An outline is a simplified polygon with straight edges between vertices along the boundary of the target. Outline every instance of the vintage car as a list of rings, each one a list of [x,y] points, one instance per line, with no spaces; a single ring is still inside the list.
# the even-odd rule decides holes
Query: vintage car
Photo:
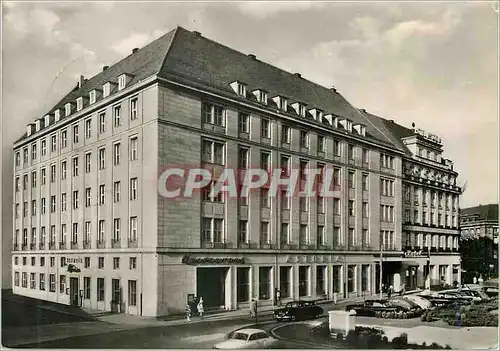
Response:
[[[472,301],[472,297],[465,296],[457,292],[450,292],[442,291],[438,292],[434,291],[427,291],[416,295],[424,298],[431,302],[433,306],[442,306],[456,303],[461,304],[468,304]]]
[[[433,306],[431,302],[427,299],[424,298],[420,296],[414,295],[404,295],[403,298],[411,301],[418,305],[418,306],[424,310],[429,309]]]
[[[480,291],[485,293],[485,294],[491,298],[498,298],[499,294],[499,291],[498,286],[485,286],[481,287]]]
[[[278,309],[274,311],[274,318],[278,321],[289,321],[304,320],[318,318],[323,314],[323,309],[314,302],[306,301],[293,301],[287,303],[284,308]]]
[[[346,306],[345,311],[356,312],[356,315],[363,316],[371,316],[373,317],[378,315],[378,312],[396,312],[405,310],[401,307],[397,306],[391,306],[387,300],[366,300],[361,303],[357,304],[351,304]]]
[[[415,316],[419,316],[423,313],[423,309],[416,303],[410,300],[405,297],[393,297],[388,300],[387,302],[387,306],[398,307],[404,312],[411,313],[411,315]]]
[[[213,349],[263,349],[272,348],[273,343],[276,343],[276,339],[272,338],[264,330],[251,328],[244,328],[231,333],[227,339],[213,346]]]

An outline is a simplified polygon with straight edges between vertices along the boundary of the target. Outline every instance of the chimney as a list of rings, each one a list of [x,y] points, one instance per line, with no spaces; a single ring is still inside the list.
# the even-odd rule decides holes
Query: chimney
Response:
[[[301,74],[299,73],[294,73],[294,77],[295,75],[296,77],[301,78]]]
[[[103,67],[102,71],[106,71],[109,67],[110,66],[103,66]]]
[[[330,89],[332,92],[336,93],[337,92],[336,88],[332,86]]]
[[[134,48],[132,51],[132,54],[135,54],[139,49],[138,48]]]
[[[256,55],[252,54],[248,54],[248,57],[255,60],[256,59]]]
[[[85,81],[85,79],[83,75],[80,75],[78,83],[78,88],[81,88]]]
[[[360,108],[361,112],[366,113],[366,109],[361,109]]]
[[[191,32],[195,35],[193,36],[200,37],[201,35],[201,33],[197,31],[196,31]]]

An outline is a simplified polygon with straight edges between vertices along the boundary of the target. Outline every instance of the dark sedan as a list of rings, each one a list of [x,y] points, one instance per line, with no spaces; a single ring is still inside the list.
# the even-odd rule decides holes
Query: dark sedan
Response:
[[[369,316],[374,317],[378,315],[378,312],[395,312],[402,311],[404,308],[397,306],[391,306],[387,300],[365,300],[363,303],[347,305],[345,309],[347,311],[354,311],[357,315],[362,316]]]
[[[323,314],[323,309],[314,302],[304,301],[294,301],[286,304],[284,308],[278,309],[274,311],[274,318],[278,321],[291,321],[304,320],[318,318]]]

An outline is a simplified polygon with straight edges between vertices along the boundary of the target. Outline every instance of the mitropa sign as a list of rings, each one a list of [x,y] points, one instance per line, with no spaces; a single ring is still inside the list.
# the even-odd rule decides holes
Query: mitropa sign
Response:
[[[209,257],[194,257],[187,255],[185,255],[182,259],[182,263],[190,265],[205,264],[245,264],[246,262],[245,258],[241,257],[240,258],[228,257],[219,258]]]

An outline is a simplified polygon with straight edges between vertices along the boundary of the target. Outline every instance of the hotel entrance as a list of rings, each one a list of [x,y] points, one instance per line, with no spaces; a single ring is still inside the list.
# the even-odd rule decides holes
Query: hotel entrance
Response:
[[[76,307],[80,306],[79,305],[79,278],[75,277],[70,277],[70,296],[71,306]]]
[[[229,267],[209,267],[205,268],[197,268],[197,272],[196,276],[197,282],[197,298],[203,297],[204,310],[217,309],[226,306],[226,281],[229,269]]]

